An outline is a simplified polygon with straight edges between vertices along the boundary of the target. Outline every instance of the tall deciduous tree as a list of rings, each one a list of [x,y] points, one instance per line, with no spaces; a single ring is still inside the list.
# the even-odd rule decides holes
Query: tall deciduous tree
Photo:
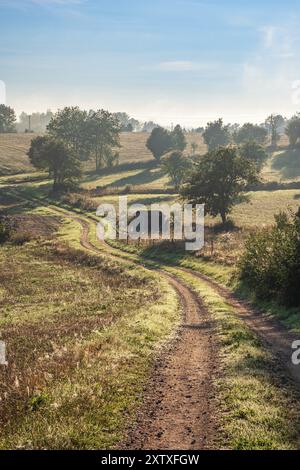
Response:
[[[147,148],[151,151],[154,157],[158,161],[160,161],[161,157],[170,150],[172,149],[172,139],[169,132],[165,129],[161,127],[155,127],[152,131],[148,139],[146,144]]]
[[[119,133],[120,135],[121,126],[117,116],[105,110],[102,109],[97,111],[90,111],[88,117],[88,133],[92,148],[92,153],[94,157],[97,171],[103,166],[107,165],[110,166],[118,160],[118,153],[114,152],[114,148],[119,148],[120,144]]]
[[[180,124],[176,125],[174,129],[171,133],[171,135],[172,149],[180,151],[182,151],[186,148],[187,144],[185,136],[183,131],[180,125],[178,125]]]
[[[282,126],[284,122],[284,118],[280,115],[271,114],[266,120],[265,123],[268,127],[270,131],[271,139],[271,146],[275,148],[280,137],[278,130],[280,126]]]
[[[240,155],[246,160],[247,160],[255,164],[258,170],[260,170],[267,159],[268,155],[265,150],[263,146],[254,141],[250,142],[247,142],[242,145],[241,146],[239,150]]]
[[[184,156],[183,153],[177,150],[178,151],[173,151],[167,154],[162,157],[161,162],[162,169],[164,173],[168,175],[170,182],[174,185],[176,190],[178,190],[185,177],[186,177],[188,172],[191,167],[191,160]]]
[[[194,168],[181,190],[181,195],[191,203],[196,204],[205,204],[205,211],[214,217],[220,214],[223,224],[226,223],[228,215],[248,185],[257,181],[257,170],[254,164],[240,156],[237,149],[232,147],[225,147],[208,153],[196,163]]]
[[[234,139],[237,144],[246,143],[244,142],[254,141],[261,144],[264,144],[267,138],[268,131],[267,133],[267,131],[264,127],[250,123],[246,123],[239,129],[234,134]]]
[[[214,150],[221,146],[227,145],[230,141],[229,126],[224,126],[222,118],[213,122],[209,122],[206,127],[203,133],[204,142],[207,144],[209,151]]]
[[[0,133],[11,133],[16,131],[15,127],[16,119],[15,110],[10,107],[3,104],[0,104]]]
[[[32,140],[28,155],[31,162],[36,168],[48,171],[50,178],[53,178],[53,191],[60,190],[66,187],[71,186],[77,181],[81,174],[80,162],[73,150],[61,141],[56,140],[52,137],[48,136],[39,136]]]
[[[159,162],[163,155],[172,150],[182,151],[186,148],[187,144],[186,140],[185,135],[180,125],[176,125],[173,131],[171,132],[161,127],[157,127],[152,130],[151,134],[148,139],[146,144],[147,148],[151,151],[155,159]]]
[[[52,118],[47,127],[48,134],[55,139],[60,140],[68,147],[82,160],[88,159],[90,152],[90,139],[88,133],[88,124],[87,120],[88,116],[86,111],[79,110],[79,107],[66,107],[63,109],[58,111]]]
[[[291,147],[295,147],[300,137],[300,114],[296,114],[288,123],[285,131],[287,136],[288,136]]]

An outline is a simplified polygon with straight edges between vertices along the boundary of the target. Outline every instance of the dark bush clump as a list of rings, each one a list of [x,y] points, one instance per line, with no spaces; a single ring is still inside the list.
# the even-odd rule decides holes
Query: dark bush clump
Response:
[[[276,222],[275,226],[269,229],[263,229],[251,235],[246,244],[246,250],[240,262],[240,277],[256,294],[258,298],[271,300],[275,300],[289,307],[300,306],[300,209],[298,214],[292,217],[285,213],[281,213],[275,217]]]
[[[12,227],[8,217],[1,215],[0,216],[0,244],[2,244],[9,240],[10,237],[12,232]]]

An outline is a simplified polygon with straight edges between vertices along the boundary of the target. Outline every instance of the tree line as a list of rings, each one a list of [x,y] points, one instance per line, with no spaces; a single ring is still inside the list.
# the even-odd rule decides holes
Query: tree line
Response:
[[[231,142],[239,143],[252,140],[265,145],[268,135],[270,138],[271,146],[275,148],[283,131],[287,136],[292,147],[294,147],[299,143],[300,135],[300,113],[296,113],[289,121],[282,116],[274,114],[268,116],[264,123],[260,125],[249,123],[243,125],[235,124],[224,125],[222,118],[208,123],[206,128],[199,127],[195,131],[202,134],[205,142],[211,151],[221,145],[227,145]],[[33,131],[31,132],[41,133],[46,131],[53,118],[58,116],[49,110],[45,113],[33,113],[30,115],[23,112],[19,117],[18,122],[14,109],[1,103],[0,108],[0,133],[25,132]],[[168,150],[169,144],[168,135],[168,131],[152,121],[142,123],[123,112],[111,113],[119,122],[120,132],[143,132],[154,133],[151,139],[154,142],[149,141],[149,148],[152,152],[155,158],[158,159],[162,156],[160,146],[164,147],[163,150]],[[162,142],[156,151],[156,143],[159,139]],[[78,107],[65,109],[80,109]]]
[[[15,132],[22,133],[45,133],[48,125],[55,114],[50,109],[45,112],[34,112],[30,114],[23,112],[20,114],[18,119],[13,108],[1,104],[0,111],[0,133],[11,133]],[[130,116],[124,112],[115,112],[117,113],[112,113],[118,120],[120,124],[120,132],[141,132],[150,133],[154,128],[158,127],[158,124],[152,121],[148,121],[142,122]]]

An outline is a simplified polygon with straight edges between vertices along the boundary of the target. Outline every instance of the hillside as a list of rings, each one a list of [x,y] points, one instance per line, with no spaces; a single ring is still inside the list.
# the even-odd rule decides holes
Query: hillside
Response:
[[[30,164],[26,153],[29,147],[31,139],[33,138],[33,134],[0,134],[0,175],[7,175],[12,174],[29,172],[33,170],[33,168]]]
[[[33,169],[29,162],[28,158],[26,154],[29,148],[31,140],[36,134],[0,134],[0,176],[15,174],[20,173],[32,172]],[[143,161],[145,161],[153,158],[151,153],[146,147],[146,142],[149,136],[149,133],[122,133],[120,139],[121,147],[119,151],[120,155],[120,163]],[[191,151],[190,143],[195,142],[198,144],[198,151],[202,153],[205,151],[205,146],[200,135],[195,133],[188,133],[187,138],[188,143],[187,152]]]

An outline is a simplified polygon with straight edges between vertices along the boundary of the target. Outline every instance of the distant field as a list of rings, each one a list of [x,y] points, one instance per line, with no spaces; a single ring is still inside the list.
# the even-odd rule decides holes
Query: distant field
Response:
[[[10,175],[24,173],[30,173],[35,170],[30,164],[26,153],[30,145],[30,141],[36,135],[32,134],[0,134],[0,176]],[[288,142],[286,138],[282,137],[279,148],[269,159],[262,172],[263,179],[269,181],[300,181],[300,150],[297,149],[293,151],[286,149]],[[97,186],[105,186],[109,184],[116,186],[145,184],[147,188],[150,187],[160,188],[165,186],[166,178],[160,179],[158,173],[151,170],[135,170],[130,172],[104,176],[83,183],[86,188],[91,188]],[[121,133],[120,163],[131,163],[147,161],[153,159],[152,155],[146,147],[146,142],[149,136],[149,133]],[[207,149],[201,136],[196,133],[187,133],[186,136],[188,144],[186,153],[192,154],[191,144],[194,142],[198,145],[196,152],[203,155]],[[89,162],[88,167],[91,171],[94,167],[93,162]]]
[[[31,140],[35,135],[33,134],[0,134],[0,176],[21,173],[32,172],[33,168],[30,164],[26,153],[29,148]],[[146,147],[146,142],[149,136],[149,133],[122,133],[121,136],[120,163],[146,161],[153,158],[152,154]],[[197,152],[204,153],[206,148],[200,135],[195,133],[188,133],[187,138],[188,144],[186,152],[191,152],[191,143],[194,142],[198,144]],[[92,161],[88,166],[93,168]]]
[[[19,173],[23,173],[33,171],[33,168],[30,164],[26,153],[28,150],[33,134],[0,134],[0,175],[6,175]]]

